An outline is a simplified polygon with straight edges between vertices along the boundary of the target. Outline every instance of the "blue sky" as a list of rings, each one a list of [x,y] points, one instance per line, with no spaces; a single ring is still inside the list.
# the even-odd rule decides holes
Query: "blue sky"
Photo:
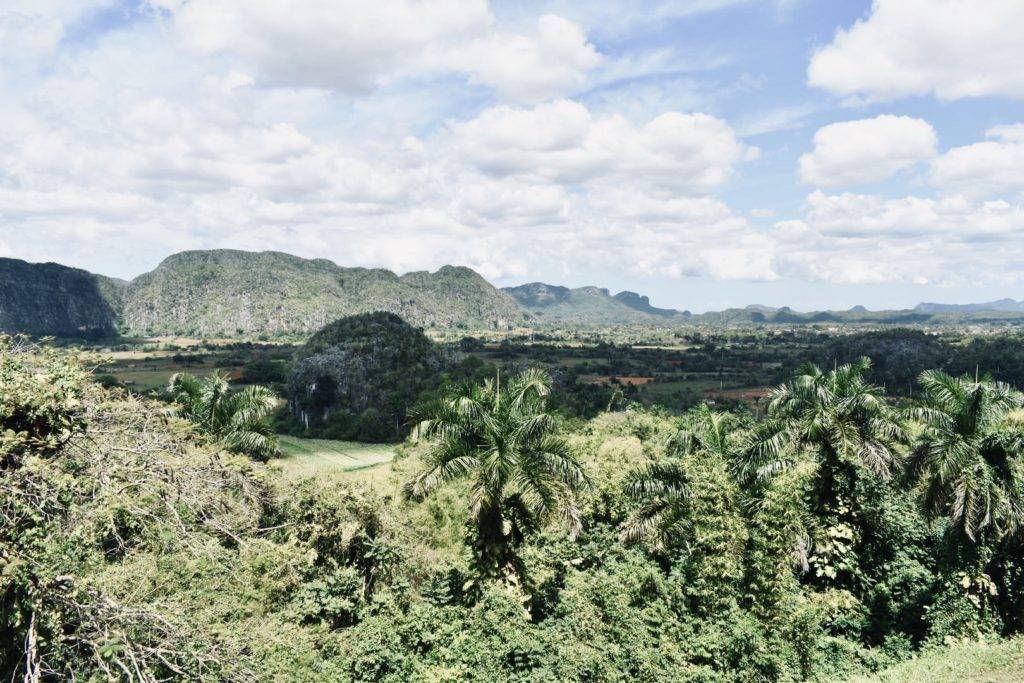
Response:
[[[922,300],[959,302],[1024,296],[1024,50],[1017,28],[1024,23],[1024,4],[1014,0],[891,0],[831,2],[808,0],[695,0],[691,2],[615,2],[432,0],[261,2],[253,0],[11,0],[0,7],[0,255],[65,263],[130,278],[182,248],[274,249],[351,265],[386,267],[401,272],[463,263],[503,286],[532,280],[642,291],[657,304],[699,311],[756,303],[806,308],[909,307]]]

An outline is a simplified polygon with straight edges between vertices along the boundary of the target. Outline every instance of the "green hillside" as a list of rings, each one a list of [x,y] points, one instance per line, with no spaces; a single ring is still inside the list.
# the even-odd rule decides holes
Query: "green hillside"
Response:
[[[665,327],[689,324],[722,327],[757,325],[847,324],[864,325],[1000,325],[1020,323],[1024,314],[1013,300],[958,306],[922,304],[915,309],[870,311],[859,305],[846,310],[799,312],[787,307],[750,306],[696,314],[653,306],[647,296],[627,291],[613,295],[605,288],[590,286],[573,289],[536,282],[499,290],[470,268],[448,265],[435,272],[419,271],[399,276],[389,270],[343,267],[324,259],[306,259],[284,253],[214,250],[181,252],[166,258],[156,269],[127,282],[52,263],[36,264],[0,257],[0,332],[69,337],[109,336],[118,333],[140,336],[252,337],[259,335],[306,335],[343,316],[376,311],[392,312],[416,327],[444,329],[506,330],[521,326],[595,328],[614,326]]]
[[[282,253],[220,250],[185,252],[171,256],[151,272],[138,277],[129,285],[123,316],[125,331],[137,334],[246,335],[261,333],[309,333],[342,316],[380,310],[396,313],[412,325],[426,327],[505,328],[519,323],[523,316],[514,302],[468,268],[444,267],[435,273],[417,272],[400,277],[384,269],[344,268],[324,259],[309,260]]]

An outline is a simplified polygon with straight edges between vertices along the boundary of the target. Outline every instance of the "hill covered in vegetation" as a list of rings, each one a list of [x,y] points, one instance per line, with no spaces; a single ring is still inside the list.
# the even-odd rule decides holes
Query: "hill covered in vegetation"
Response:
[[[288,399],[294,431],[307,436],[360,441],[399,441],[409,432],[408,412],[423,393],[440,385],[442,373],[452,360],[420,331],[392,313],[376,312],[341,318],[315,333],[297,354],[288,382]]]
[[[379,310],[395,313],[413,325],[424,327],[469,327],[477,329],[496,329],[516,325],[523,317],[515,303],[468,268],[446,266],[434,273],[417,272],[399,276],[382,269],[344,268],[324,259],[309,260],[281,253],[219,250],[181,253],[168,258],[153,271],[136,278],[129,287],[122,314],[124,328],[135,333],[184,333],[204,335],[311,333],[342,316]]]
[[[470,268],[446,265],[435,272],[412,272],[400,276],[383,269],[347,268],[323,259],[306,259],[282,253],[215,250],[182,252],[169,257],[154,270],[126,282],[54,264],[31,264],[13,259],[0,259],[0,332],[71,337],[106,336],[118,331],[134,336],[179,335],[203,337],[255,337],[265,335],[309,335],[338,317],[374,311],[392,312],[416,327],[443,329],[504,330],[520,327],[592,329],[611,326],[664,327],[689,324],[722,327],[770,325],[890,325],[1011,324],[1024,322],[1020,304],[1012,300],[957,306],[922,304],[913,310],[870,311],[859,305],[847,310],[799,312],[787,307],[750,306],[696,314],[653,306],[648,297],[628,290],[613,295],[605,288],[589,286],[573,289],[536,282],[498,290]]]
[[[536,282],[502,289],[515,299],[521,307],[533,316],[537,325],[570,325],[583,327],[644,324],[649,325],[663,325],[684,323],[690,318],[689,313],[657,308],[650,305],[648,297],[625,291],[613,296],[607,289],[591,286],[572,289],[566,287]]]

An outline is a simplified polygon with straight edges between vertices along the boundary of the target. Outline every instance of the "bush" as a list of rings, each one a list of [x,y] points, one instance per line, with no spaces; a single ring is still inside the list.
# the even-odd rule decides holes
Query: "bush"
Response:
[[[62,354],[49,347],[41,348],[25,341],[0,335],[0,467],[16,466],[27,453],[51,454],[58,451],[74,436],[86,430],[87,419],[82,401],[84,385],[88,376],[76,355]]]

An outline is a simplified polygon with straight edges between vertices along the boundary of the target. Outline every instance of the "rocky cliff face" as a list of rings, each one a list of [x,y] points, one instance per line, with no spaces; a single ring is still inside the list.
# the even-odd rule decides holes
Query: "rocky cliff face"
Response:
[[[117,306],[126,283],[94,275],[82,270],[51,263],[33,264],[16,259],[0,258],[0,332],[73,337],[90,337],[116,334],[118,318]]]
[[[686,317],[690,315],[686,312],[681,312],[674,309],[663,309],[652,306],[648,296],[629,291],[622,291],[614,296],[614,298],[632,309],[645,313],[662,317],[667,317],[672,318],[681,316]]]

